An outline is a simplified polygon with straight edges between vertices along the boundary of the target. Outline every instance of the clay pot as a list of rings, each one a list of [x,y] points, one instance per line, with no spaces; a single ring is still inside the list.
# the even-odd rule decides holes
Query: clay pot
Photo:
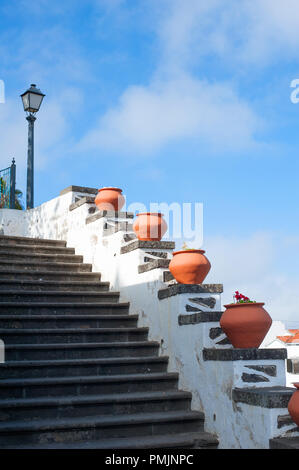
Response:
[[[120,211],[124,204],[125,200],[122,194],[122,190],[118,188],[112,187],[105,187],[98,190],[98,193],[95,199],[95,203],[97,207],[100,211]]]
[[[232,344],[235,348],[258,348],[266,335],[272,323],[271,317],[263,307],[265,303],[259,303],[236,303],[225,305],[226,310],[224,312],[220,320],[220,326],[229,339]]]
[[[184,284],[201,284],[204,280],[210,270],[211,266],[209,261],[204,254],[206,252],[203,250],[189,249],[191,250],[185,250],[173,252],[173,257],[169,265],[169,269],[172,274],[179,283]]]
[[[159,213],[151,213],[141,213],[137,214],[137,217],[133,224],[133,229],[137,236],[139,240],[148,241],[160,241],[162,237],[163,237],[167,230],[167,224],[163,218],[163,214]]]
[[[294,392],[288,404],[288,410],[290,415],[295,423],[299,426],[299,382],[297,383],[293,383],[297,390]]]

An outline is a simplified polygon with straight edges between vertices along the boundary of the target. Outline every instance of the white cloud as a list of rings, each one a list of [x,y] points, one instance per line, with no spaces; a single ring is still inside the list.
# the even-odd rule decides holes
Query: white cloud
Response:
[[[231,82],[209,81],[194,73],[194,66],[204,65],[205,56],[219,56],[228,63],[249,63],[253,60],[259,61],[279,40],[283,44],[294,41],[296,34],[296,27],[291,28],[293,35],[288,32],[288,23],[297,24],[287,9],[274,0],[272,7],[267,0],[238,1],[228,0],[225,4],[220,0],[201,2],[197,0],[166,0],[163,2],[153,1],[153,9],[160,13],[160,18],[153,14],[149,20],[156,20],[155,27],[158,57],[156,70],[147,85],[131,85],[124,90],[117,103],[105,112],[91,130],[81,141],[78,148],[82,150],[97,150],[103,148],[125,154],[136,152],[153,153],[168,144],[179,140],[194,139],[212,151],[227,150],[232,152],[253,151],[260,145],[258,136],[265,126],[262,116],[258,116],[252,105],[241,98],[235,84]],[[282,10],[283,25],[278,22],[280,10]]]
[[[230,303],[233,299],[233,294],[237,290],[248,296],[253,300],[265,302],[265,307],[274,320],[293,321],[299,322],[298,296],[299,284],[299,276],[294,267],[299,265],[299,237],[290,239],[286,236],[273,233],[256,233],[246,238],[234,237],[208,237],[205,241],[206,254],[210,261],[212,266],[211,270],[205,282],[224,283],[223,303]]]
[[[229,84],[210,84],[205,81],[198,80],[187,75],[182,75],[167,81],[154,80],[148,87],[142,86],[132,86],[127,89],[120,98],[118,105],[108,111],[99,121],[97,126],[87,134],[81,142],[78,148],[95,149],[102,147],[118,151],[127,152],[135,151],[145,153],[156,150],[169,142],[184,139],[196,139],[216,150],[227,150],[236,151],[247,149],[255,144],[254,134],[262,128],[263,124],[246,102],[240,99]]]
[[[18,108],[12,101],[8,100],[6,102],[0,105],[0,128],[5,130],[5,132],[1,132],[0,147],[0,162],[1,168],[7,167],[10,165],[12,157],[18,157],[20,167],[24,167],[25,153],[24,143],[27,137],[27,128],[24,114],[22,111],[22,105],[20,100]]]
[[[299,12],[297,0],[286,0],[282,3],[281,0],[262,0],[248,1],[245,2],[245,14],[247,13],[249,20],[248,35],[244,52],[247,56],[246,60],[259,61],[281,60],[282,59],[298,58],[299,26]]]
[[[168,10],[168,14],[159,25],[158,33],[160,37],[164,60],[173,64],[188,64],[192,66],[199,58],[212,54],[224,59],[227,66],[233,63],[237,66],[257,64],[264,66],[271,61],[298,58],[299,24],[299,9],[297,0],[238,0],[212,0],[205,2],[194,0],[166,0],[164,4]]]

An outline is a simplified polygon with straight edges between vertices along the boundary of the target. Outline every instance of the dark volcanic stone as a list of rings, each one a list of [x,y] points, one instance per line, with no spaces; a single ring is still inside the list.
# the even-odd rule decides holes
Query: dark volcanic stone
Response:
[[[142,248],[149,250],[155,249],[159,250],[163,249],[164,250],[173,250],[175,247],[175,242],[165,241],[147,241],[135,240],[120,248],[122,249],[121,250],[121,254],[124,254],[137,249]]]
[[[201,312],[197,313],[188,315],[179,315],[178,320],[179,325],[186,325],[203,323],[208,322],[219,322],[220,318],[221,318],[222,312]]]
[[[243,382],[252,383],[265,382],[269,382],[269,379],[261,375],[255,374],[251,374],[243,373],[242,376],[242,380]]]
[[[233,401],[266,408],[287,408],[289,400],[294,392],[293,388],[284,387],[280,386],[276,386],[272,387],[267,387],[245,388],[237,388],[233,389],[232,395]]]
[[[196,285],[192,284],[175,284],[165,288],[158,290],[158,299],[162,299],[176,295],[180,294],[189,293],[189,294],[194,293],[219,293],[223,292],[223,284],[200,284]]]
[[[227,349],[205,348],[203,351],[204,360],[225,361],[249,360],[272,359],[286,359],[287,353],[286,349],[259,349],[255,348],[247,349],[235,349],[237,348]]]
[[[207,306],[211,308],[214,308],[216,303],[216,301],[213,297],[207,298],[203,298],[199,297],[197,298],[189,298],[189,301],[193,302],[191,303],[196,303],[200,305]]]
[[[244,367],[261,372],[263,372],[268,375],[272,377],[276,377],[277,373],[277,369],[275,365],[257,365],[255,366],[247,365]]]

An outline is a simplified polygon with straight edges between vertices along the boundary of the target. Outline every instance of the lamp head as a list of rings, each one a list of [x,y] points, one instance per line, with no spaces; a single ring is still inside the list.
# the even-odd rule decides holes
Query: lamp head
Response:
[[[24,110],[24,111],[29,113],[34,114],[39,111],[42,102],[45,95],[38,88],[37,89],[35,84],[31,84],[30,88],[29,88],[21,95],[20,95],[22,99]]]

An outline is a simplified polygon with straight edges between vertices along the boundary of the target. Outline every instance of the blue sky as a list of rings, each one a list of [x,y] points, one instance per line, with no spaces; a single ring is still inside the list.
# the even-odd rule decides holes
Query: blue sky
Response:
[[[299,77],[299,11],[296,0],[91,0],[84,1],[2,0],[0,6],[0,77],[5,83],[6,102],[0,105],[0,162],[2,168],[8,166],[13,155],[16,159],[18,186],[25,191],[27,127],[19,95],[32,83],[36,83],[46,95],[36,123],[35,188],[35,205],[40,204],[58,195],[61,189],[71,184],[94,187],[117,186],[123,188],[129,202],[204,202],[204,247],[213,266],[207,282],[224,282],[226,300],[230,300],[233,291],[237,289],[254,298],[265,299],[274,319],[299,320],[297,301],[299,282],[299,187],[298,183],[299,105],[291,102],[291,81]]]

